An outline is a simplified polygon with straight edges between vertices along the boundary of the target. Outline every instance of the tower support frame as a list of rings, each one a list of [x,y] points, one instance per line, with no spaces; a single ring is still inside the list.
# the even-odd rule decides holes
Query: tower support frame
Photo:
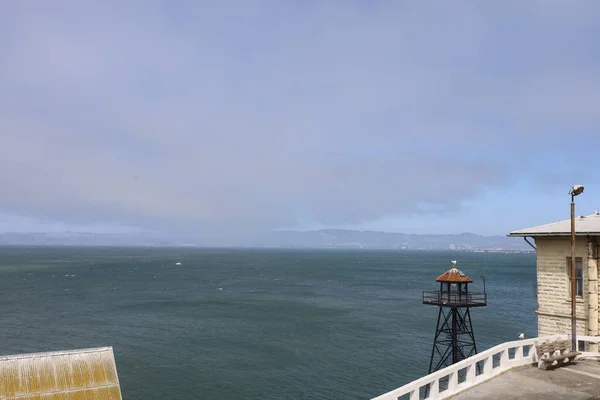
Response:
[[[430,359],[429,373],[439,370],[477,354],[476,341],[472,325],[470,313],[470,307],[439,307],[436,331]]]

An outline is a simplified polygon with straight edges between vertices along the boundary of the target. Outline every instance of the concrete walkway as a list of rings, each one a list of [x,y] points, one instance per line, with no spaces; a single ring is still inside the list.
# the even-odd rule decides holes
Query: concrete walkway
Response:
[[[600,362],[593,360],[578,360],[566,366],[547,371],[532,367],[508,372],[489,381],[468,390],[451,398],[453,400],[473,400],[477,399],[496,400],[515,400],[519,399],[544,400],[564,399],[575,400],[600,400]]]

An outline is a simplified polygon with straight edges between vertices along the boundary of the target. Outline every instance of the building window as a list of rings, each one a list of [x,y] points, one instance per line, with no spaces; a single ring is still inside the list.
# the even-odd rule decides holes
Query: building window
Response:
[[[582,258],[576,257],[575,261],[576,281],[576,297],[583,297],[583,262]],[[570,297],[571,294],[571,257],[567,257],[567,275],[569,279],[569,286],[568,291]]]

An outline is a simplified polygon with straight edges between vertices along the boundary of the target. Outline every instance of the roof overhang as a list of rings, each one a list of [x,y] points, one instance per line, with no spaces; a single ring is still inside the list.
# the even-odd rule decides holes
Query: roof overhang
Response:
[[[506,235],[509,237],[534,237],[532,238],[539,237],[570,237],[571,232],[548,232],[544,233],[534,232],[522,232],[518,231],[516,232],[512,232]],[[600,236],[600,232],[576,232],[575,236],[583,237],[596,236]]]
[[[600,213],[596,213],[588,216],[582,216],[576,217],[573,221],[569,220],[565,220],[543,225],[521,229],[509,233],[507,236],[512,237],[563,237],[571,235],[571,225],[574,221],[575,226],[575,235],[581,237],[600,236]]]

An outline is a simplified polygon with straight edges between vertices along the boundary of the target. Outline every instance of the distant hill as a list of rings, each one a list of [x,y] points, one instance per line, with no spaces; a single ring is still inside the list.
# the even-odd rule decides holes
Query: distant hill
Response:
[[[72,246],[130,246],[172,244],[168,241],[162,240],[154,234],[123,234],[101,233],[71,232],[56,232],[10,233],[0,233],[0,245],[13,245],[24,246],[29,245],[36,246],[40,245],[59,246],[65,245]]]
[[[185,245],[196,246],[221,246],[287,248],[391,249],[452,250],[493,250],[500,251],[509,250],[528,251],[532,249],[522,240],[500,236],[485,236],[469,233],[450,235],[425,235],[332,229],[312,231],[280,231],[257,235],[247,239],[231,239],[205,238],[201,240],[195,240],[188,238],[168,238],[162,235],[150,233],[120,234],[80,233],[71,232],[53,233],[0,233],[0,245],[57,245],[80,246],[165,246]]]
[[[522,240],[500,236],[485,236],[469,233],[449,235],[440,235],[432,234],[424,235],[367,231],[344,230],[338,229],[326,229],[322,230],[301,232],[297,231],[283,231],[272,233],[260,243],[255,243],[279,247],[335,248],[403,249],[442,250],[452,249],[457,250],[520,250],[524,251],[533,250]]]

